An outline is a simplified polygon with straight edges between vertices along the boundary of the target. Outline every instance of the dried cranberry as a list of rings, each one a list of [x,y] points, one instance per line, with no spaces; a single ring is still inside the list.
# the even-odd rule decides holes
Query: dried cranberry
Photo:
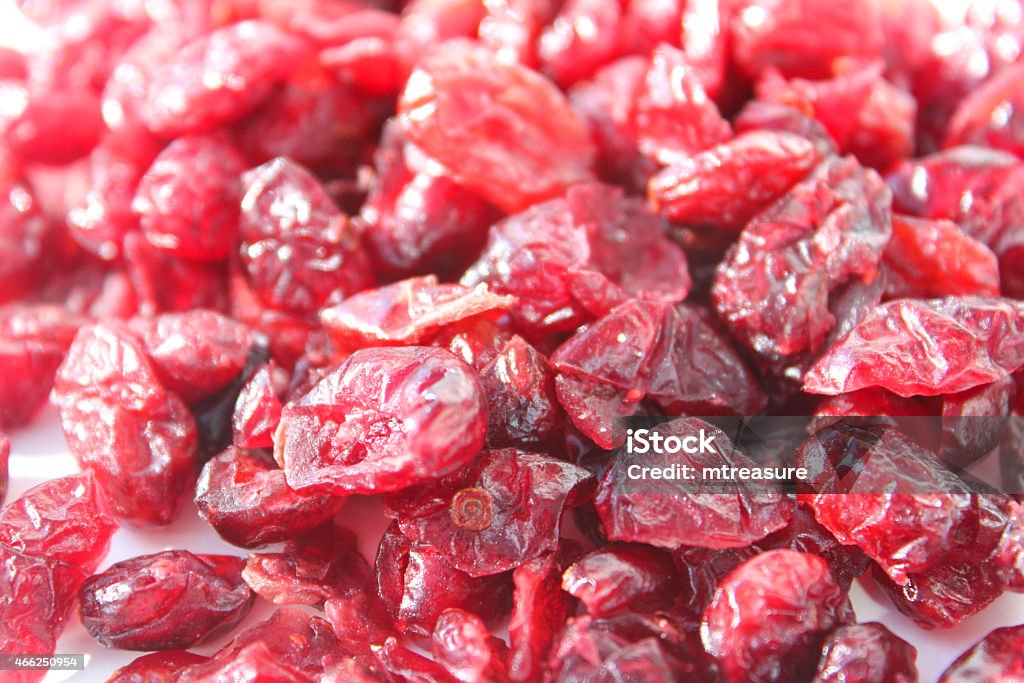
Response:
[[[446,350],[421,347],[362,349],[325,377],[304,396],[285,405],[275,443],[275,456],[287,474],[288,484],[300,492],[375,493],[396,490],[443,476],[471,462],[483,445],[487,417],[483,393],[473,370]]]
[[[826,638],[821,649],[821,658],[812,683],[843,683],[854,679],[866,683],[915,683],[918,679],[916,661],[917,649],[893,633],[881,623],[865,623],[838,627]]]
[[[620,36],[623,8],[623,4],[615,0],[570,0],[565,2],[550,24],[540,32],[536,44],[541,69],[563,88],[590,75],[616,57],[620,50]]]
[[[970,94],[961,102],[950,120],[944,144],[948,147],[970,144],[1005,150],[1024,157],[1024,102],[1021,92],[1024,81],[1024,67],[1018,64],[1010,67],[997,74]]]
[[[303,495],[288,488],[284,474],[269,455],[231,447],[204,465],[196,486],[195,500],[200,516],[211,524],[219,535],[232,544],[249,548],[287,540],[311,531],[333,516],[343,503],[343,498],[327,495]]]
[[[86,473],[51,480],[28,490],[19,498],[0,510],[0,544],[22,555],[41,558],[80,567],[87,572],[93,572],[107,555],[112,537],[119,524],[110,517],[93,475]]]
[[[318,180],[304,168],[284,158],[279,158],[246,173],[242,180],[246,190],[241,205],[241,257],[243,268],[255,293],[267,306],[301,316],[312,316],[334,291],[346,296],[371,285],[373,278],[366,255],[359,247],[359,239],[352,226],[331,200]]]
[[[399,493],[390,501],[400,529],[411,540],[429,544],[455,568],[475,577],[501,573],[554,550],[557,546],[561,516],[564,508],[579,487],[590,478],[589,472],[579,467],[548,456],[505,449],[484,452],[469,466],[428,488],[406,494]]]
[[[416,681],[420,683],[456,683],[457,679],[450,675],[446,669],[434,661],[416,653],[400,644],[396,638],[390,637],[381,645],[374,648],[374,653],[387,671],[403,681]]]
[[[171,650],[163,652],[156,652],[139,657],[128,664],[115,671],[108,680],[108,683],[173,683],[185,668],[205,662],[208,658],[188,651]]]
[[[923,629],[950,628],[959,624],[969,617],[981,612],[1003,593],[996,570],[988,563],[981,563],[971,560],[959,560],[932,566],[925,572],[908,576],[906,585],[900,586],[887,577],[880,568],[874,568],[871,576],[899,611],[910,618]]]
[[[132,206],[139,215],[142,232],[151,244],[186,259],[215,261],[223,259],[232,251],[238,232],[238,204],[242,194],[239,178],[245,168],[245,162],[232,145],[215,135],[194,135],[179,138],[160,152],[140,180]]]
[[[672,602],[679,590],[678,579],[671,556],[666,552],[638,544],[623,544],[605,547],[588,553],[567,568],[562,579],[563,590],[581,600],[591,617],[600,618],[623,612],[646,613],[661,609]]]
[[[510,680],[506,667],[507,646],[502,640],[493,636],[479,617],[454,607],[440,613],[432,637],[432,652],[436,661],[443,665],[456,679],[465,683],[504,683]]]
[[[38,87],[27,88],[11,81],[0,81],[0,95],[5,101],[5,110],[0,113],[0,140],[6,149],[20,159],[41,164],[64,165],[85,157],[99,142],[103,129],[99,98],[95,93],[85,90],[61,90]],[[76,122],[73,126],[66,125],[70,121]]]
[[[653,207],[669,220],[739,232],[751,218],[780,197],[809,172],[821,160],[812,142],[799,136],[783,132],[756,131],[740,135],[730,141],[677,161],[653,177],[648,185],[648,194]]]
[[[407,137],[448,169],[456,181],[508,212],[520,210],[535,202],[562,194],[569,185],[589,180],[593,151],[589,138],[561,93],[549,82],[523,66],[503,62],[482,47],[454,41],[422,60],[413,72],[399,101],[400,122]]]
[[[38,203],[30,187],[23,181],[6,175],[0,165],[0,303],[15,299],[31,292],[38,280],[40,268],[43,264],[43,253],[49,241],[49,228]]]
[[[226,266],[222,263],[189,261],[177,258],[169,252],[153,247],[139,232],[131,232],[124,236],[124,255],[128,274],[138,299],[138,309],[141,314],[151,316],[164,312],[182,312],[197,308],[205,308],[221,311],[227,310],[226,283]]]
[[[852,621],[853,614],[846,594],[835,582],[825,561],[814,555],[787,550],[773,550],[756,556],[742,564],[722,581],[702,620],[701,637],[707,651],[717,660],[726,681],[783,681],[807,679],[814,673],[823,642],[832,629]]]
[[[635,414],[643,400],[651,402],[667,414],[753,414],[765,405],[765,397],[753,376],[725,338],[714,328],[706,312],[694,307],[673,307],[667,304],[634,301],[622,305],[560,346],[551,357],[551,364],[557,370],[556,385],[559,400],[577,427],[604,449],[621,445],[626,438],[621,419]]]
[[[1008,299],[972,297],[936,300],[896,300],[873,308],[849,334],[830,348],[806,374],[804,388],[806,392],[830,395],[855,391],[867,387],[882,387],[902,396],[933,395],[962,391],[1006,377],[1024,364],[1024,305]]]
[[[488,9],[477,2],[462,0],[412,0],[403,8],[395,35],[396,48],[400,56],[407,75],[419,60],[436,45],[456,38],[472,38],[476,36],[480,23]]]
[[[4,503],[9,482],[9,468],[10,440],[2,433],[0,433],[0,506]]]
[[[233,629],[247,614],[255,597],[242,580],[243,559],[237,557],[193,554],[183,550],[169,550],[116,563],[103,572],[88,579],[82,586],[80,594],[82,624],[103,646],[137,650],[169,650],[185,648],[215,639]]]
[[[1007,429],[1009,415],[1015,391],[1013,379],[1008,377],[961,393],[944,395],[942,403],[942,433],[938,452],[943,461],[956,469],[966,468],[998,447]]]
[[[241,389],[236,402],[232,419],[233,444],[241,448],[273,448],[273,435],[279,423],[283,407],[281,400],[285,389],[287,376],[274,363],[261,365]]]
[[[940,677],[939,683],[998,683],[1011,681],[1024,675],[1024,626],[1013,626],[995,629],[954,661]]]
[[[254,109],[270,92],[273,86],[292,72],[307,55],[300,41],[267,22],[255,20],[232,24],[196,38],[179,49],[170,59],[156,70],[148,87],[141,112],[145,122],[154,133],[170,136],[211,130],[219,125],[237,120]]]

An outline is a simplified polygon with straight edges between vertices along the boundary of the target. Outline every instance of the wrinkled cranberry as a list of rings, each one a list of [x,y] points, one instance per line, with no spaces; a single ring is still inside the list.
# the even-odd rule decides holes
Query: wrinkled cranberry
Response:
[[[598,619],[621,612],[647,613],[662,609],[672,602],[679,590],[675,567],[669,553],[638,544],[624,544],[605,547],[588,553],[568,567],[563,575],[562,586],[565,591],[582,601],[590,615]]]
[[[541,31],[536,44],[541,70],[563,88],[591,75],[599,68],[616,57],[620,49],[620,36],[623,8],[624,3],[613,0],[567,0],[548,26]]]
[[[287,540],[311,531],[333,516],[343,503],[344,498],[328,495],[303,495],[290,489],[285,480],[285,474],[268,454],[231,447],[205,464],[196,485],[195,500],[200,516],[207,521],[222,538],[235,545],[250,548]]]
[[[982,611],[1004,592],[996,572],[990,564],[961,560],[930,567],[926,572],[908,576],[906,585],[900,586],[887,577],[881,569],[875,568],[872,572],[873,579],[900,612],[912,619],[920,627],[926,629],[942,628],[947,629]]]
[[[12,300],[31,292],[39,276],[39,269],[43,264],[43,252],[49,240],[49,228],[31,188],[24,181],[6,176],[0,164],[0,304]]]
[[[477,454],[484,443],[487,416],[483,394],[474,370],[445,350],[420,347],[361,349],[299,399],[285,405],[275,441],[275,456],[287,474],[288,484],[300,492],[375,493],[396,490],[440,477],[468,464]]]
[[[960,393],[944,395],[942,405],[942,433],[938,452],[943,461],[957,469],[965,468],[997,448],[1007,429],[1009,414],[1016,389],[1012,377],[1007,378]]]
[[[292,72],[306,56],[302,43],[269,23],[257,20],[241,22],[221,28],[188,42],[155,72],[148,86],[141,113],[146,124],[155,134],[168,135],[207,131],[221,124],[235,121],[251,111],[269,94],[273,86]]]
[[[6,149],[19,158],[28,161],[59,166],[73,162],[87,155],[99,142],[103,128],[99,99],[95,93],[82,89],[70,90],[29,87],[10,81],[0,81],[0,97],[5,101],[5,108],[0,113],[0,141]],[[73,126],[68,125],[69,120],[75,122]]]
[[[521,65],[504,63],[482,47],[453,41],[442,50],[425,57],[413,72],[399,101],[400,124],[408,138],[447,168],[457,181],[508,212],[522,210],[534,202],[562,194],[569,185],[589,180],[593,150],[588,137],[563,96],[551,83]]]
[[[301,316],[312,316],[334,291],[346,296],[371,285],[373,278],[366,255],[359,247],[359,239],[352,226],[331,200],[318,180],[304,168],[284,158],[279,158],[246,173],[243,179],[245,191],[241,207],[241,259],[244,270],[255,293],[267,306]]]
[[[237,557],[193,554],[183,550],[171,550],[119,562],[87,580],[82,586],[80,594],[82,624],[103,646],[137,650],[169,650],[185,648],[215,639],[233,629],[248,612],[255,597],[242,580],[243,559]]]
[[[389,502],[402,532],[412,540],[429,544],[454,567],[472,576],[485,576],[506,571],[554,550],[557,546],[561,516],[566,503],[571,504],[574,491],[590,478],[590,473],[584,469],[548,456],[506,449],[484,452],[469,466],[443,479],[434,486],[408,494],[398,494]]]
[[[396,48],[400,56],[407,75],[419,60],[435,45],[458,38],[472,38],[476,36],[481,21],[488,9],[478,2],[463,0],[413,0],[406,4],[401,14],[395,36]]]
[[[622,305],[560,346],[551,357],[551,364],[557,370],[556,385],[559,400],[577,427],[602,448],[612,448],[626,440],[621,418],[635,414],[642,400],[650,401],[666,414],[754,414],[765,404],[765,397],[753,376],[725,338],[713,327],[709,316],[695,307],[674,307],[666,304],[633,301]]]
[[[436,661],[443,665],[456,679],[465,683],[503,683],[510,680],[506,668],[507,645],[491,634],[482,620],[474,614],[455,608],[444,610],[438,618],[432,637],[432,652]]]
[[[209,658],[187,651],[172,650],[163,652],[157,652],[142,656],[115,671],[108,680],[108,683],[173,683],[185,668],[205,662]]]
[[[1013,626],[995,629],[954,661],[940,677],[939,683],[998,683],[1011,681],[1024,675],[1024,626]]]
[[[1024,66],[1017,64],[1000,72],[967,96],[960,104],[950,120],[943,146],[952,147],[959,145],[981,145],[1014,153],[1024,157],[1024,99],[1021,94],[1024,83]]]
[[[286,388],[287,376],[274,363],[261,365],[241,389],[236,402],[232,418],[233,444],[241,448],[273,448],[273,435],[279,423],[283,407],[281,400]]]
[[[896,300],[873,308],[849,334],[830,348],[807,373],[804,383],[805,392],[832,395],[878,386],[902,396],[933,395],[962,391],[1006,377],[1024,364],[1024,305],[1008,299],[972,297],[935,300]]]
[[[792,133],[812,141],[820,159],[836,153],[835,141],[820,122],[802,111],[792,106],[770,103],[755,99],[748,102],[732,121],[737,134],[761,130]]]
[[[189,261],[177,258],[164,250],[153,247],[139,232],[129,232],[124,239],[124,253],[127,271],[138,300],[138,310],[140,314],[151,316],[164,312],[184,312],[196,308],[205,308],[221,311],[227,310],[226,281],[226,269],[223,263]]]
[[[398,638],[390,637],[381,645],[373,648],[374,653],[386,670],[402,681],[411,680],[426,683],[456,683],[456,679],[441,665],[399,644]]]
[[[894,634],[881,623],[869,623],[840,626],[825,639],[821,649],[821,657],[812,683],[844,683],[853,679],[864,683],[914,683],[918,680],[916,648]]]
[[[722,581],[702,620],[701,637],[706,650],[717,660],[726,681],[783,681],[808,679],[815,670],[823,641],[832,629],[854,620],[847,595],[835,582],[825,561],[814,555],[787,550],[773,550],[756,556],[742,564]]]

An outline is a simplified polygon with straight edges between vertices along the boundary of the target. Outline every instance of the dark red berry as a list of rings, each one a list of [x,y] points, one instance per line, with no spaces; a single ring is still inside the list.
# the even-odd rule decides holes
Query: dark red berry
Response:
[[[1008,683],[1014,679],[1024,676],[1024,626],[1012,626],[996,629],[991,632],[951,664],[939,679],[939,683]]]

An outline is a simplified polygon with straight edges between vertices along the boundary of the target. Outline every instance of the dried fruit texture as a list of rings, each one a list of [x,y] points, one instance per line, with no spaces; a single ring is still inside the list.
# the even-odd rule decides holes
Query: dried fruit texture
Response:
[[[645,400],[667,415],[692,414],[755,414],[765,405],[765,397],[753,376],[724,336],[715,329],[706,313],[693,307],[634,301],[620,306],[561,345],[551,357],[551,365],[557,370],[556,385],[559,401],[576,426],[602,448],[609,449],[624,443],[625,433],[621,418],[633,415]]]
[[[672,603],[679,590],[679,581],[671,556],[666,552],[642,545],[623,544],[610,546],[592,551],[569,566],[563,575],[562,586],[564,590],[580,600],[592,617],[599,618],[624,612],[645,613],[657,611]]]
[[[1024,69],[1024,65],[1017,64],[1006,68],[969,94],[960,103],[949,122],[944,143],[945,148],[961,145],[980,145],[1013,153],[1024,158]]]
[[[317,178],[304,168],[284,158],[279,158],[248,172],[243,176],[244,194],[241,207],[241,262],[253,291],[265,306],[301,317],[312,317],[334,291],[346,296],[372,285],[373,279],[367,256],[360,248],[358,234],[332,201]]]
[[[23,181],[8,176],[0,166],[0,304],[16,299],[32,291],[39,278],[44,250],[49,242],[49,227],[31,188]]]
[[[614,59],[622,49],[622,27],[624,4],[613,0],[570,0],[563,4],[557,15],[539,34],[536,46],[542,72],[550,76],[554,82],[563,88],[590,76],[598,69]]]
[[[279,423],[283,407],[282,399],[287,387],[287,374],[271,362],[260,366],[242,388],[235,404],[232,420],[233,444],[240,448],[273,448],[273,435]]]
[[[187,43],[154,73],[147,89],[141,112],[145,124],[156,134],[169,136],[208,131],[222,124],[233,122],[250,112],[266,98],[275,84],[283,80],[295,70],[308,55],[300,41],[267,22],[250,20],[220,28]]]
[[[189,261],[176,258],[164,250],[155,248],[138,232],[129,232],[124,239],[124,256],[126,269],[138,300],[139,314],[151,316],[164,312],[184,312],[198,307],[221,311],[227,310],[226,281],[226,268],[224,263]]]
[[[164,652],[157,652],[141,656],[125,666],[120,668],[113,673],[107,683],[174,683],[185,668],[205,662],[208,658],[191,652],[173,650]]]
[[[905,298],[924,298],[948,296],[999,296],[999,266],[997,258],[988,247],[969,236],[953,223],[943,219],[933,220],[894,215],[892,238],[883,256],[886,275],[885,296],[890,299]]]
[[[1021,189],[1024,184],[1024,167],[1018,157],[1005,152],[978,147],[964,146],[905,162],[887,177],[894,194],[894,210],[925,218],[953,220],[969,235],[988,246],[1000,259],[1001,287],[1003,295],[1021,297],[1024,293],[1024,278],[1019,267],[1024,240],[1020,217],[1024,211],[1024,200]]]
[[[562,539],[556,551],[522,564],[513,571],[513,604],[509,624],[509,642],[508,669],[511,680],[522,683],[539,679],[545,668],[548,654],[570,611],[571,596],[561,589],[562,574],[567,564],[579,554],[580,548],[575,542]]]
[[[456,683],[456,679],[449,674],[446,669],[439,664],[402,646],[395,637],[389,637],[382,645],[373,647],[373,652],[386,670],[399,680],[407,680],[420,681],[424,683]]]
[[[439,617],[432,636],[432,653],[436,661],[443,665],[456,679],[465,683],[503,683],[510,680],[506,667],[507,645],[499,638],[492,636],[484,622],[477,615],[455,608],[444,611]]]
[[[457,284],[440,284],[435,276],[430,275],[405,280],[379,288],[355,294],[339,304],[321,310],[320,319],[336,347],[343,351],[375,346],[408,346],[428,341],[440,328],[481,314],[497,319],[514,301],[512,297],[492,294],[484,284],[468,287]]]
[[[823,641],[834,628],[853,621],[853,613],[845,592],[835,582],[825,561],[814,555],[787,550],[772,550],[748,560],[728,575],[719,586],[701,624],[701,638],[708,653],[717,660],[725,680],[730,682],[807,680],[812,676],[818,661]]]
[[[46,401],[52,387],[57,369],[83,319],[57,306],[43,305],[10,305],[0,308],[0,375],[6,379],[0,385],[0,429],[14,429],[28,423]]]
[[[1007,378],[963,392],[944,396],[942,403],[942,431],[938,452],[941,459],[955,469],[966,468],[998,447],[1008,427],[1008,418],[1016,391],[1012,377]]]
[[[475,577],[502,573],[554,550],[557,546],[561,516],[565,506],[572,503],[574,492],[592,476],[587,470],[548,456],[507,449],[484,452],[469,466],[426,489],[395,496],[389,503],[403,534],[414,541],[429,544],[455,568]]]
[[[487,419],[485,400],[474,370],[444,349],[420,347],[362,349],[326,376],[304,396],[285,405],[275,441],[275,458],[281,463],[290,486],[303,493],[378,493],[396,490],[439,478],[466,465],[477,455],[484,442]]]
[[[1016,678],[1024,676],[1024,626],[1011,626],[994,630],[955,660],[940,677],[939,683],[1008,683]]]
[[[842,316],[836,315],[842,307],[842,299],[852,290],[867,288],[878,276],[881,255],[891,235],[890,193],[875,172],[864,169],[854,160],[833,157],[823,162],[809,177],[792,188],[782,199],[750,221],[717,269],[711,295],[716,311],[734,338],[752,349],[772,369],[791,367],[790,373],[801,375],[799,365],[822,348],[832,328],[845,324]]]
[[[918,675],[916,663],[917,649],[891,632],[882,624],[873,622],[843,626],[836,629],[825,639],[821,651],[821,657],[812,683],[843,683],[851,679],[865,683],[917,683]]]
[[[648,198],[655,210],[668,219],[677,222],[738,232],[758,213],[782,196],[817,165],[821,158],[813,143],[803,137],[785,132],[756,131],[739,135],[731,140],[695,155],[680,159],[654,176],[647,185]]]
[[[518,298],[509,311],[516,325],[526,333],[537,334],[572,330],[631,298],[669,302],[681,301],[689,291],[690,280],[683,251],[666,239],[661,221],[639,200],[624,197],[621,190],[590,183],[569,189],[565,197],[536,205],[493,226],[484,253],[462,278],[463,285],[488,284],[494,292]],[[624,253],[620,247],[627,240],[633,247]]]
[[[836,153],[835,141],[819,121],[794,107],[760,101],[755,99],[748,102],[733,120],[734,131],[738,134],[760,130],[786,132],[798,135],[812,142],[820,157],[824,158]]]
[[[44,86],[23,85],[12,81],[0,81],[0,94],[5,102],[5,109],[0,114],[0,142],[11,154],[24,161],[48,165],[61,166],[85,157],[98,143],[103,131],[103,123],[98,95],[85,89],[51,89]],[[67,121],[75,121],[75,126],[68,126]]]
[[[883,37],[880,6],[866,0],[838,4],[817,2],[813,0],[745,0],[736,11],[731,24],[732,57],[736,65],[752,79],[770,68],[776,68],[788,77],[828,78],[834,60],[841,57],[879,57],[882,51]]]
[[[81,328],[56,376],[55,391],[68,448],[83,467],[93,470],[114,514],[124,520],[137,525],[165,525],[171,521],[184,494],[191,486],[194,477],[197,440],[195,424],[185,405],[177,395],[164,389],[142,347],[123,327],[111,323]]]
[[[207,521],[222,538],[235,545],[248,548],[289,540],[310,532],[334,515],[344,502],[343,498],[330,495],[302,495],[288,487],[284,474],[270,456],[259,451],[247,451],[232,446],[208,462],[202,469],[196,487],[195,502],[201,517]]]
[[[467,42],[453,42],[422,60],[409,78],[398,105],[400,125],[408,138],[452,173],[453,179],[510,214],[538,201],[560,195],[573,184],[590,180],[593,151],[588,135],[562,94],[546,79],[520,65],[504,63],[487,50]]]
[[[897,300],[874,307],[850,333],[827,350],[806,374],[803,390],[811,393],[831,395],[850,392],[869,387],[881,387],[901,396],[927,396],[958,392],[1002,379],[1024,365],[1024,304],[1007,299],[975,297],[950,298],[935,300]]]
[[[951,628],[985,609],[1003,593],[996,570],[990,564],[970,561],[958,561],[934,566],[926,572],[910,576],[906,586],[900,586],[893,582],[879,569],[873,569],[872,575],[875,582],[888,597],[896,608],[923,629]]]
[[[213,640],[234,628],[247,615],[255,597],[243,581],[241,574],[244,564],[242,558],[214,555],[195,555],[185,550],[169,550],[116,563],[103,572],[88,579],[82,586],[80,593],[80,613],[84,628],[104,646],[135,650],[167,650],[182,649]]]
[[[660,45],[653,53],[643,86],[636,100],[633,115],[639,151],[664,165],[679,162],[699,152],[724,142],[731,136],[731,129],[728,123],[720,114],[716,105],[707,95],[696,71],[688,64],[686,56],[682,51],[667,45]]]
[[[87,573],[93,572],[105,557],[109,549],[111,538],[118,527],[117,521],[110,517],[93,475],[86,473],[51,480],[26,491],[21,497],[0,509],[0,544],[22,555],[39,558],[82,568]],[[8,443],[5,438],[0,448]]]
[[[246,326],[216,312],[207,310],[193,310],[185,313],[161,315],[151,319],[141,318],[132,321],[131,327],[140,338],[147,356],[153,364],[163,386],[179,395],[189,404],[210,396],[231,383],[245,367],[253,343],[251,330]]]
[[[217,261],[226,258],[232,250],[237,239],[241,189],[239,178],[246,167],[245,161],[230,143],[218,135],[191,135],[178,138],[160,152],[140,180],[132,205],[133,210],[138,213],[141,230],[150,244],[185,259]]]
[[[375,566],[379,594],[399,630],[411,638],[429,639],[442,612],[451,607],[473,612],[490,625],[507,613],[511,587],[508,573],[474,577],[451,566],[440,550],[428,544],[409,539],[399,530],[397,522],[393,522],[381,539]]]
[[[703,472],[705,468],[757,466],[731,442],[724,432],[698,418],[682,418],[658,426],[654,431],[666,438],[673,436],[682,439],[692,437],[710,445],[697,453],[651,453],[619,452],[601,481],[595,502],[597,511],[610,540],[637,542],[670,549],[683,545],[720,549],[746,546],[786,526],[792,517],[793,504],[789,498],[758,482],[716,482],[668,480],[645,480],[640,483],[628,474],[633,467],[670,467],[677,463],[694,467],[696,472]]]
[[[9,482],[9,467],[10,441],[4,434],[0,433],[0,506],[4,503]]]
[[[695,637],[679,628],[667,618],[643,615],[628,614],[601,619],[584,616],[570,618],[552,652],[544,680],[554,683],[568,683],[581,680],[664,681],[686,680],[701,681],[715,680],[708,661]]]
[[[434,46],[447,41],[460,38],[474,38],[488,9],[479,3],[465,0],[416,0],[406,4],[402,11],[395,37],[396,49],[400,56],[404,68],[407,74],[423,56]]]

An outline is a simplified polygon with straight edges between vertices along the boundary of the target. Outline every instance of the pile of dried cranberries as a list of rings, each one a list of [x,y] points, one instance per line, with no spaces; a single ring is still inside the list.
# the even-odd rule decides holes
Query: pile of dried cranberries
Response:
[[[0,428],[11,435],[51,397],[82,473],[38,485],[0,510],[0,653],[48,654],[72,617],[105,646],[150,652],[112,676],[112,682],[483,682],[908,683],[917,680],[916,649],[878,623],[857,623],[848,595],[853,580],[870,581],[924,628],[951,628],[1009,591],[1024,591],[1024,515],[1017,495],[960,487],[956,472],[998,450],[1005,491],[1023,491],[1024,359],[1024,11],[1019,0],[970,0],[955,17],[937,0],[18,0],[43,37],[30,54],[0,48]],[[674,416],[673,434],[691,435],[717,429],[699,416],[812,416],[815,428],[787,446],[750,451],[716,430],[722,467],[763,462],[833,467],[816,490],[794,494],[736,489],[712,494],[629,489],[624,417]],[[100,567],[119,523],[155,531],[194,503],[202,519],[249,557],[198,555],[179,548]],[[950,666],[942,683],[1023,680],[1024,625],[996,630]],[[346,498],[378,495],[390,522],[371,567],[346,524]],[[258,598],[283,607],[208,657],[187,650],[232,632]],[[943,420],[932,443],[899,427],[909,415]],[[6,488],[9,441],[0,435],[0,498]],[[842,474],[855,469],[867,493],[844,492]],[[38,681],[41,671],[0,674],[4,681]],[[938,492],[905,492],[927,482]]]

